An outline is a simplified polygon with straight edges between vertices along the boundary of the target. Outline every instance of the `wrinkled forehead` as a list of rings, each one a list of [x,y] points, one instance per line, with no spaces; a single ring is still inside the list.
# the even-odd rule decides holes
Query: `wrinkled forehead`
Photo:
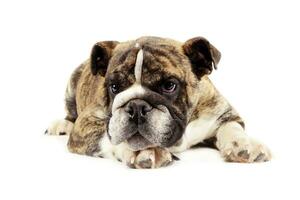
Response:
[[[154,39],[153,40],[149,39],[145,40],[141,39],[141,40],[127,42],[117,46],[110,61],[108,71],[108,76],[116,74],[133,82],[137,81],[146,84],[151,84],[152,82],[156,82],[170,77],[174,77],[178,79],[183,81],[185,77],[185,72],[184,68],[188,66],[188,62],[181,48],[180,44],[174,41],[169,41]]]

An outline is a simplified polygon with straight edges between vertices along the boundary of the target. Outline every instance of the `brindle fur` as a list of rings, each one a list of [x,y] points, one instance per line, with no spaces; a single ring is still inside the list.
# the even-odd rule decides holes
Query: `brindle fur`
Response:
[[[133,41],[129,41],[115,45],[106,45],[110,52],[108,56],[113,56],[109,61],[106,76],[98,75],[93,75],[91,68],[91,60],[89,59],[76,69],[71,78],[69,86],[66,95],[66,99],[67,119],[75,123],[74,129],[70,136],[68,146],[71,152],[75,152],[81,154],[92,155],[100,150],[98,145],[101,138],[106,131],[107,121],[111,104],[112,99],[108,98],[107,89],[111,76],[116,75],[124,89],[130,86],[136,80],[133,73],[136,56],[138,49],[133,46],[138,43],[143,47],[145,59],[144,59],[142,80],[143,84],[150,88],[155,88],[157,83],[164,78],[162,75],[167,76],[173,76],[180,80],[185,90],[181,90],[180,98],[176,99],[174,103],[176,107],[187,115],[187,123],[206,114],[220,115],[219,121],[220,125],[226,121],[233,120],[243,123],[234,110],[228,103],[219,93],[212,84],[207,76],[212,71],[212,66],[206,64],[205,68],[200,68],[202,66],[194,66],[194,61],[189,56],[189,43],[183,44],[173,40],[153,37],[143,37]],[[104,117],[96,116],[99,111],[104,112]],[[213,60],[215,66],[220,58],[219,54],[217,60]],[[200,71],[196,74],[194,67],[198,67]],[[199,64],[199,57],[198,60],[195,64]],[[223,113],[226,107],[226,113]]]

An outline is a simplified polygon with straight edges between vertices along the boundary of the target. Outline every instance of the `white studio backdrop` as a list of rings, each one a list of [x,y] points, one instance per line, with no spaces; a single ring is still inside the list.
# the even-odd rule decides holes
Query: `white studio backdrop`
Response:
[[[247,199],[274,198],[299,199],[299,144],[300,136],[299,127],[300,100],[299,95],[300,75],[299,49],[300,41],[299,18],[299,3],[295,1],[195,1],[114,1],[12,1],[0,1],[0,85],[1,95],[0,102],[1,131],[0,148],[1,152],[0,171],[0,199],[115,199],[120,198],[127,199],[208,199]],[[52,120],[64,117],[63,102],[65,88],[69,77],[75,67],[88,58],[92,46],[95,42],[103,40],[116,40],[123,41],[137,38],[144,35],[151,35],[172,38],[181,41],[197,36],[204,36],[221,51],[222,57],[218,69],[211,74],[211,78],[215,85],[239,112],[245,120],[248,134],[259,139],[268,145],[274,154],[274,159],[270,162],[262,164],[231,164],[223,162],[216,151],[208,149],[191,150],[180,155],[181,160],[172,166],[156,170],[130,170],[117,162],[109,160],[84,157],[68,153],[66,146],[67,137],[45,137],[43,132]]]

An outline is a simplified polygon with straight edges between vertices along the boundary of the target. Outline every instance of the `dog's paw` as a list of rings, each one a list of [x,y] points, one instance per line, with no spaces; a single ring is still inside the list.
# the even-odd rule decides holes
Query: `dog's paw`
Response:
[[[253,139],[246,137],[242,137],[234,140],[225,145],[226,146],[221,149],[220,150],[222,155],[226,161],[231,162],[240,162],[245,163],[258,162],[262,162],[269,161],[271,158],[271,153],[269,149],[264,145]]]
[[[71,122],[67,120],[57,120],[52,123],[51,124],[45,132],[45,134],[52,135],[70,135],[70,134],[73,129],[74,123]]]
[[[150,169],[166,166],[172,163],[173,159],[172,160],[172,155],[168,150],[161,148],[150,148],[148,149],[136,152],[130,152],[132,153],[126,155],[125,157],[125,161],[128,166],[132,168],[143,169]]]

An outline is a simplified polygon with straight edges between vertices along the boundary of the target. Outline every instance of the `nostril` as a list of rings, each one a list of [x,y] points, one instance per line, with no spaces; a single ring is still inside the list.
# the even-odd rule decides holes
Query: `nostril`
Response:
[[[145,116],[147,112],[145,106],[142,106],[141,110],[140,111],[141,116]]]
[[[134,117],[134,108],[130,105],[126,107],[125,110],[129,115],[131,118]]]
[[[131,110],[128,110],[128,113],[130,117],[133,117],[134,116],[134,112],[133,109],[129,109]]]
[[[141,117],[142,115],[144,117],[150,110],[151,112],[152,107],[150,106],[142,106],[140,110]]]
[[[130,109],[129,109],[128,113],[131,118],[134,118],[136,114],[135,110],[132,108]]]

